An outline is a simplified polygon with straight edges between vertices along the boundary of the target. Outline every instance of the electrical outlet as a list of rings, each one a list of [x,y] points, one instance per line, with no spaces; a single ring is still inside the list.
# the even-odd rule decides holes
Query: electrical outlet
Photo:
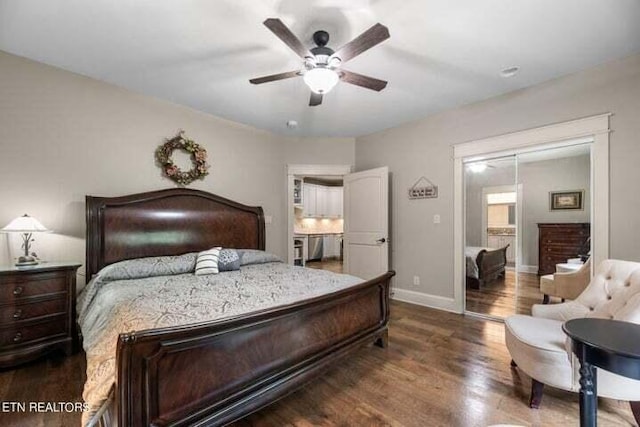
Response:
[[[439,214],[435,214],[433,217],[433,222],[434,224],[438,224],[441,223],[441,218]]]
[[[418,276],[414,276],[413,279],[413,285],[415,286],[419,286],[420,284],[420,277]]]

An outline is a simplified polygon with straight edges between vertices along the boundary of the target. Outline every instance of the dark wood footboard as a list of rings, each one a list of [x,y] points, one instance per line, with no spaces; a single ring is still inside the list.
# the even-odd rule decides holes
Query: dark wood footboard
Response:
[[[467,276],[467,284],[474,289],[478,289],[485,284],[495,280],[500,277],[504,277],[507,260],[506,254],[509,244],[505,246],[495,250],[488,251],[483,249],[478,254],[476,258],[479,274],[477,279],[472,277]]]
[[[389,272],[381,276],[345,290],[287,306],[203,324],[142,331],[121,335],[117,347],[117,382],[112,405],[103,414],[100,424],[109,425],[116,416],[119,426],[220,425],[234,421],[271,403],[321,374],[338,359],[350,353],[363,344],[375,342],[379,346],[386,346],[389,315],[389,293],[390,279],[395,273]]]

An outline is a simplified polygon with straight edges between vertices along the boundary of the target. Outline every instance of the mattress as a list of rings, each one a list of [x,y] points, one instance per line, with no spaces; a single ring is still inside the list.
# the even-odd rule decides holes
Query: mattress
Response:
[[[243,266],[238,270],[203,276],[193,275],[195,253],[177,257],[162,257],[127,261],[106,267],[87,286],[78,299],[79,324],[83,334],[83,344],[87,357],[87,378],[82,396],[90,408],[82,417],[85,425],[106,400],[113,386],[116,372],[116,347],[119,334],[128,332],[206,322],[289,304],[338,291],[362,283],[362,279],[353,276],[333,273],[328,271],[293,266],[259,255],[252,258],[247,255],[243,256]],[[245,262],[248,257],[253,262]]]

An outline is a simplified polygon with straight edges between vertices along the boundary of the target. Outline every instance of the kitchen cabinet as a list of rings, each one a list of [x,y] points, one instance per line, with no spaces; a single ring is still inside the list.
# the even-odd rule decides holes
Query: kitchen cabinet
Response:
[[[316,217],[329,217],[328,212],[328,187],[319,185],[316,185]]]
[[[323,258],[332,258],[334,255],[335,251],[334,247],[335,245],[334,243],[335,241],[332,235],[326,235],[324,236],[323,237]]]
[[[307,236],[294,236],[294,265],[304,266],[306,261],[308,258],[308,241]]]
[[[303,183],[303,213],[305,217],[343,218],[343,187],[331,187],[313,184]]]
[[[323,236],[323,258],[331,258],[336,259],[340,257],[340,248],[342,239],[342,235],[331,234]]]
[[[343,212],[343,206],[342,208],[343,200],[343,187],[327,187],[326,198],[326,212],[327,216],[334,218],[342,218]]]
[[[312,184],[304,183],[303,186],[303,213],[305,217],[313,217],[317,216],[317,186]]]
[[[343,235],[341,234],[339,235],[333,235],[334,243],[333,249],[334,249],[333,257],[339,259],[340,259],[341,255],[341,248],[343,239]]]

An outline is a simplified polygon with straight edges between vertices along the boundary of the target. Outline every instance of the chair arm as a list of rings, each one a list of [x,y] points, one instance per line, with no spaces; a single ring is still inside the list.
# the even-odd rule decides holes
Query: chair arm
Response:
[[[589,310],[586,306],[574,301],[569,301],[561,304],[536,304],[532,306],[532,313],[533,317],[537,317],[563,321],[567,321],[572,319],[585,317]]]
[[[556,296],[565,299],[574,300],[582,293],[589,283],[590,277],[590,268],[582,268],[579,270],[574,272],[562,273],[554,273],[554,282],[556,290]]]

